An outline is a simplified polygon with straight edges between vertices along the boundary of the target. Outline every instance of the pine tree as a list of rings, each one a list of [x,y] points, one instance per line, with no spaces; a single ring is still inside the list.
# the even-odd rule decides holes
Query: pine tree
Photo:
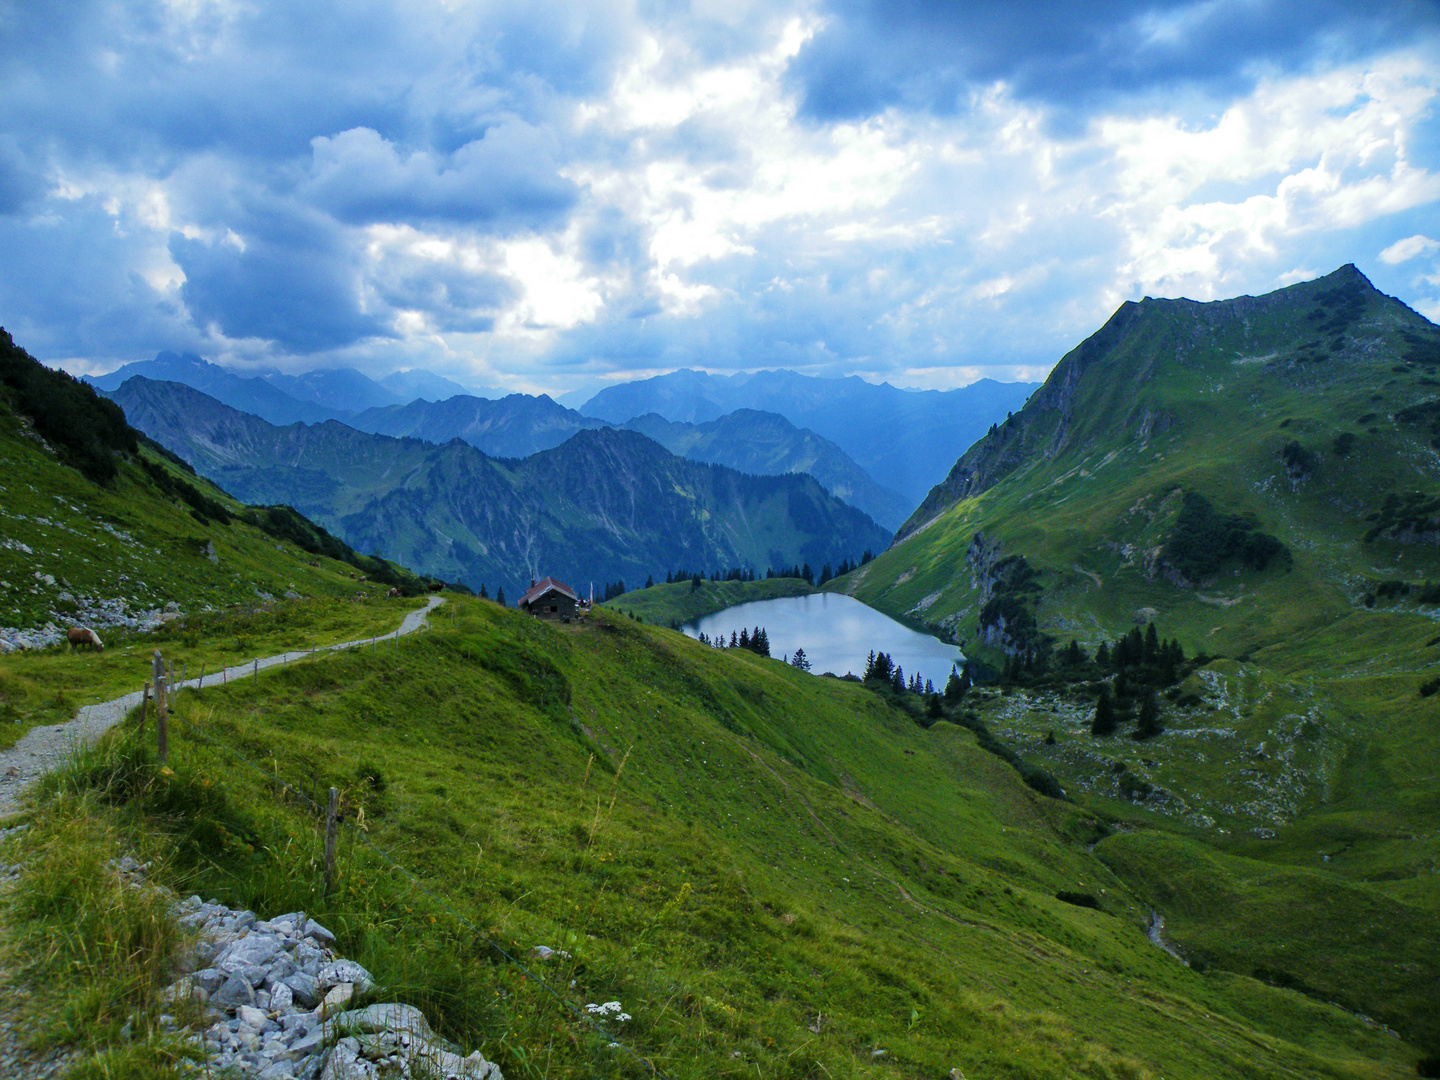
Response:
[[[485,583],[482,582],[479,591],[478,596],[482,599],[489,599],[489,595]]]
[[[1158,635],[1155,625],[1152,621],[1148,624],[1144,639],[1143,652],[1143,662],[1148,664],[1156,661],[1160,654],[1160,649]]]
[[[655,583],[652,575],[647,575],[647,577],[644,588],[648,589],[652,587]]]
[[[822,586],[829,581],[833,576],[831,564],[827,562],[823,566],[817,584]]]
[[[1148,690],[1144,697],[1139,710],[1137,729],[1132,736],[1137,740],[1145,740],[1159,735],[1163,730],[1160,720],[1160,708],[1157,696],[1153,690]]]
[[[1102,642],[1097,651],[1095,659],[1097,664],[1103,669],[1110,669],[1112,661],[1111,652],[1108,642]]]
[[[503,607],[506,606],[506,601],[503,586],[498,588],[497,589],[496,598],[496,603]]]
[[[944,696],[947,701],[958,702],[964,697],[965,689],[961,678],[952,668],[944,690]]]
[[[894,667],[891,680],[891,687],[897,692],[905,692],[906,686],[903,669],[900,665],[896,664]]]
[[[864,680],[870,680],[874,672],[876,655],[873,649],[868,653],[866,665],[863,675]]]
[[[737,636],[736,631],[732,630],[729,646],[731,648],[739,647],[742,642]]]
[[[769,657],[770,653],[768,634],[763,627],[756,627],[751,637],[751,649],[760,656]]]
[[[1091,728],[1092,735],[1099,736],[1107,736],[1113,734],[1117,725],[1114,706],[1109,685],[1102,683],[1093,718]]]
[[[789,660],[790,665],[804,671],[809,672],[812,666],[805,653],[803,647],[797,647],[796,651]]]
[[[814,574],[812,569],[808,563],[804,563],[798,576],[802,578],[809,584],[814,584]]]
[[[742,627],[739,633],[738,643],[739,647],[749,649],[751,644],[751,639],[748,630]]]
[[[923,692],[928,695],[934,696],[936,693],[932,680],[927,678],[924,684],[924,688]]]
[[[698,572],[693,575],[691,582],[691,591],[692,593],[699,590],[702,585],[702,575]]]

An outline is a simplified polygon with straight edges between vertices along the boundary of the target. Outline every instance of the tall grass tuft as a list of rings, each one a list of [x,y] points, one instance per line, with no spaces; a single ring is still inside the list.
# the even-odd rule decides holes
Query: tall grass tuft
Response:
[[[0,951],[11,994],[22,984],[30,992],[21,998],[21,1023],[28,1025],[30,1044],[37,1052],[63,1046],[74,1054],[69,1076],[80,1078],[134,1077],[141,1079],[177,1076],[177,1065],[195,1052],[184,1038],[183,1027],[199,1015],[185,1002],[167,1002],[163,995],[186,943],[183,932],[166,911],[172,896],[161,889],[125,880],[114,861],[135,851],[133,844],[112,822],[94,794],[58,796],[13,845],[24,869],[17,881],[0,896],[4,911]],[[161,1024],[164,1013],[174,1017],[180,1026]]]

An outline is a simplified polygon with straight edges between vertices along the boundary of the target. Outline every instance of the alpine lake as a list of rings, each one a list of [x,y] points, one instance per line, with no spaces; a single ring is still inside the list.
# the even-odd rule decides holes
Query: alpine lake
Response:
[[[702,634],[729,644],[732,634],[765,628],[772,657],[789,660],[802,647],[813,673],[863,676],[870,651],[887,653],[903,670],[907,679],[918,672],[923,680],[929,679],[938,691],[943,688],[953,667],[965,660],[959,647],[912,629],[849,596],[835,593],[815,593],[803,596],[778,598],[741,604],[701,618],[681,627],[686,634],[697,639]]]

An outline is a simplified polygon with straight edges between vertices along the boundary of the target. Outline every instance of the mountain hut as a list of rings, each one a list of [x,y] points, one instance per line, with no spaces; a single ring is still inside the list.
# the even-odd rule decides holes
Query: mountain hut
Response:
[[[567,585],[548,576],[538,582],[532,581],[531,586],[519,601],[519,607],[537,617],[552,618],[568,621],[576,616],[578,601],[575,592]]]

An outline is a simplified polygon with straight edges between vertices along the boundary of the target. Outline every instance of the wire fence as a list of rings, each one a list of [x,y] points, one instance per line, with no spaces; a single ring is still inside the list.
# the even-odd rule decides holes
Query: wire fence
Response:
[[[415,889],[487,944],[488,948],[514,966],[563,1007],[572,1020],[604,1040],[607,1045],[621,1050],[659,1080],[670,1080],[663,1071],[613,1032],[600,1027],[582,1009],[506,948],[486,929],[478,926],[458,910],[443,896],[430,889],[411,871],[374,843],[366,833],[350,821],[341,820],[349,835],[404,878]],[[270,785],[286,791],[322,819],[330,812],[308,794],[176,713],[175,718],[191,735],[230,756],[256,773]],[[253,673],[258,676],[258,664]]]

